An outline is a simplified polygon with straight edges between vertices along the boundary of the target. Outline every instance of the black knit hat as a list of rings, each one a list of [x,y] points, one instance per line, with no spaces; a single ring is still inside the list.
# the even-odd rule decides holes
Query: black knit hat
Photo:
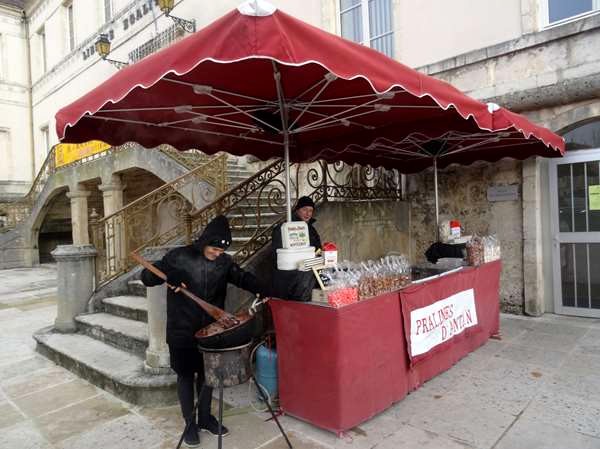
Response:
[[[231,245],[231,233],[229,224],[227,218],[222,215],[216,217],[210,222],[208,224],[202,233],[194,243],[200,250],[203,250],[205,246],[211,246],[226,249]]]
[[[297,210],[303,207],[309,206],[313,208],[314,210],[315,206],[315,205],[313,201],[310,197],[306,196],[301,196],[298,200],[293,210]]]

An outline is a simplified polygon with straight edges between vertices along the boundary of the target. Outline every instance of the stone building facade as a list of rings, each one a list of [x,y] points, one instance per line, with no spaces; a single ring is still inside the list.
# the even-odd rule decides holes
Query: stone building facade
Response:
[[[0,2],[0,182],[0,201],[17,197],[26,193],[35,174],[33,170],[32,136],[30,132],[31,124],[30,84],[28,66],[28,50],[25,27],[22,20],[23,1],[11,1],[9,2]]]

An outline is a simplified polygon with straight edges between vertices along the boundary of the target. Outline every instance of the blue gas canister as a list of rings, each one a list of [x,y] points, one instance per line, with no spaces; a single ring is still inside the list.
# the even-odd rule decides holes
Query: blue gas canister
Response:
[[[276,351],[261,344],[256,351],[256,380],[268,393],[271,399],[277,396],[278,391],[277,368],[277,355]]]

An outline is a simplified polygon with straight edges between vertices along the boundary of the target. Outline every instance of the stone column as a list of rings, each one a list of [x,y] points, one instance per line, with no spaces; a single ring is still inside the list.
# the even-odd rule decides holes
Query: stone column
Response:
[[[51,254],[57,262],[58,292],[57,316],[54,327],[61,332],[72,332],[76,331],[75,317],[86,311],[88,302],[94,290],[94,259],[97,253],[93,245],[59,245]]]
[[[115,273],[122,269],[127,256],[124,228],[122,220],[115,218],[105,223],[106,236],[105,249],[107,268],[107,273]],[[107,217],[123,207],[123,191],[124,187],[122,183],[119,175],[112,175],[110,179],[110,183],[104,183],[98,186],[103,195],[103,200],[104,216]]]
[[[147,287],[147,292],[148,336],[149,344],[146,353],[146,358],[144,367],[146,371],[155,374],[165,374],[171,372],[169,362],[169,353],[166,341],[166,300],[167,288],[165,283],[154,287]]]
[[[71,215],[72,227],[73,245],[77,246],[84,245],[89,245],[88,216],[88,203],[87,199],[92,192],[80,190],[74,190],[67,193],[67,197],[71,200]]]
[[[117,175],[112,175],[110,183],[104,183],[98,186],[99,190],[103,193],[103,198],[104,216],[110,215],[123,207],[123,191],[124,187],[119,176]]]
[[[545,312],[544,298],[542,230],[541,204],[540,168],[538,158],[531,158],[524,161],[522,170],[523,180],[523,193],[522,197],[523,217],[523,265],[524,291],[524,311],[526,315],[539,316]]]

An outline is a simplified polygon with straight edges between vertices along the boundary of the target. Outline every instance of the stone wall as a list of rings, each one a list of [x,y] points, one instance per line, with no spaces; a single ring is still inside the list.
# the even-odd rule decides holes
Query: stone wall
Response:
[[[440,220],[449,219],[459,219],[465,234],[477,234],[481,235],[496,234],[501,242],[503,265],[500,294],[502,311],[523,313],[523,214],[521,201],[488,202],[487,197],[487,187],[498,185],[518,185],[521,191],[522,177],[522,161],[503,160],[493,164],[479,163],[466,167],[451,167],[439,172],[439,200]],[[435,239],[435,216],[433,170],[428,171],[408,177],[408,196],[410,204],[410,255],[413,262],[425,262],[424,252]]]
[[[448,82],[469,95],[481,100],[495,102],[514,111],[533,111],[597,98],[600,85],[600,54],[596,49],[600,40],[600,15],[596,14],[535,33],[527,34],[515,39],[418,68],[422,72]]]
[[[391,252],[409,255],[409,224],[408,203],[398,201],[381,201],[379,202],[362,202],[344,203],[332,202],[319,206],[315,215],[317,221],[315,225],[323,241],[334,241],[338,246],[338,259],[356,261],[379,258]]]

